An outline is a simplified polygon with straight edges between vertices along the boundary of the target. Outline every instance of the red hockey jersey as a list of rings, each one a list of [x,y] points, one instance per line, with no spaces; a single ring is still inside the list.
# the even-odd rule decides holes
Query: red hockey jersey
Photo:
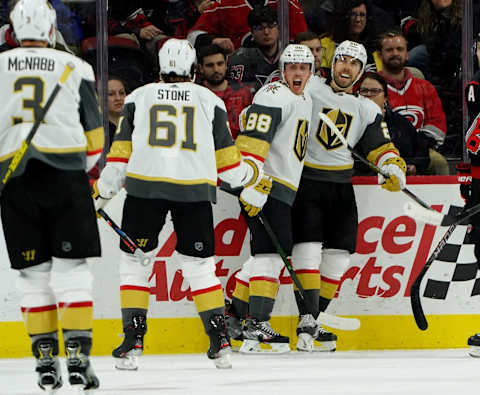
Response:
[[[204,33],[208,33],[217,37],[225,37],[230,38],[237,50],[240,47],[245,39],[250,35],[250,28],[248,25],[248,14],[254,7],[246,0],[216,0],[213,5],[204,12],[190,30],[187,38],[193,43],[198,35]],[[298,0],[289,0],[289,27],[290,41],[298,33],[308,30],[302,8]],[[277,0],[265,0],[265,4],[277,8]]]
[[[446,132],[446,118],[441,101],[434,86],[428,81],[414,77],[407,68],[405,70],[405,77],[403,81],[393,80],[386,77],[383,72],[379,72],[386,79],[388,86],[388,101],[392,109],[406,117],[410,120],[417,130],[421,130],[436,140],[438,144],[442,144],[445,138]]]

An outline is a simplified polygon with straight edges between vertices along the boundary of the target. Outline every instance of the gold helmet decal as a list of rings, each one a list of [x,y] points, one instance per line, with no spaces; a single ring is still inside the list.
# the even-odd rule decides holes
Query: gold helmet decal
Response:
[[[339,148],[343,146],[342,142],[338,138],[335,134],[329,127],[329,126],[320,119],[316,133],[316,137],[320,144],[327,150],[334,150]],[[352,123],[353,116],[338,109],[322,108],[322,113],[326,114],[332,121],[337,127],[346,139]]]

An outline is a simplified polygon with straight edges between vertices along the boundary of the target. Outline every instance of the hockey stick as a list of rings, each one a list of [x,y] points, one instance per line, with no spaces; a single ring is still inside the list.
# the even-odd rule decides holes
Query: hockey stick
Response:
[[[120,228],[106,212],[102,209],[98,209],[97,211],[103,218],[107,223],[120,237],[122,241],[130,250],[133,254],[135,256],[139,259],[142,265],[146,266],[151,263],[151,257],[145,254],[129,236]]]
[[[66,65],[64,70],[43,108],[41,108],[39,116],[35,121],[29,133],[21,145],[12,158],[5,174],[2,178],[0,185],[0,194],[24,157],[40,125],[43,121],[48,111],[59,92],[66,82],[70,74],[75,68],[75,64],[69,61]]]
[[[410,298],[414,319],[419,329],[425,330],[429,327],[421,304],[420,291],[421,283],[426,273],[433,262],[439,255],[443,249],[452,233],[453,233],[457,226],[462,221],[458,221],[450,225],[446,232],[439,242],[422,269],[412,284],[410,290]]]
[[[341,133],[336,126],[328,116],[320,111],[319,117],[326,123],[339,139],[347,148],[354,156],[376,173],[381,175],[385,178],[389,178],[389,175],[382,170],[377,166],[369,161],[362,155],[352,147],[348,143],[344,136]],[[430,211],[432,217],[437,216],[441,216],[441,214],[434,210],[425,202],[417,196],[412,192],[406,188],[403,188],[401,191],[421,206]]]
[[[293,281],[299,292],[299,294],[303,302],[306,304],[305,291],[296,274],[287,257],[287,256],[270,224],[266,218],[264,213],[261,210],[258,217],[264,227],[272,242],[272,243],[280,256]],[[357,330],[360,326],[360,320],[353,318],[346,318],[332,315],[322,312],[321,311],[316,321],[327,326],[343,330]]]

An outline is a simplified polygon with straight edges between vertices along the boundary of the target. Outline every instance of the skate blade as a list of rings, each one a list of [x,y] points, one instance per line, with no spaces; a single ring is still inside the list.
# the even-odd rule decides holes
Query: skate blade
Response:
[[[472,357],[476,358],[480,358],[480,346],[470,346],[470,348],[468,352],[468,354]]]
[[[231,358],[231,354],[232,350],[230,348],[226,348],[221,350],[218,352],[219,357],[213,360],[214,363],[217,369],[231,369],[232,367]]]
[[[317,342],[317,341],[313,342],[313,344],[305,344],[300,342],[300,339],[297,345],[297,351],[302,352],[332,352],[336,351],[336,341]]]
[[[119,370],[128,370],[133,371],[138,370],[138,356],[133,353],[129,352],[122,358],[116,358],[114,357],[115,364],[115,368]]]
[[[246,339],[243,343],[239,350],[240,353],[247,354],[263,354],[267,353],[276,354],[282,354],[290,352],[290,347],[288,343],[260,343],[259,341]]]

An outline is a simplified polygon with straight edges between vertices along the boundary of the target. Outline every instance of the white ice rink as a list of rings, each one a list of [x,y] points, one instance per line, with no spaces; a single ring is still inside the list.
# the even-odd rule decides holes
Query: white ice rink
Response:
[[[140,369],[135,372],[119,372],[112,367],[112,359],[108,357],[92,357],[93,363],[102,385],[95,395],[124,395],[213,394],[232,395],[272,394],[307,395],[314,394],[329,395],[350,394],[445,395],[464,395],[478,393],[480,381],[480,360],[469,357],[465,349],[454,350],[341,352],[327,354],[305,354],[295,353],[274,356],[233,354],[234,367],[230,370],[217,370],[205,355],[174,355],[142,356]],[[0,359],[0,395],[18,395],[45,394],[36,387],[33,359]],[[68,384],[56,395],[72,394]]]

